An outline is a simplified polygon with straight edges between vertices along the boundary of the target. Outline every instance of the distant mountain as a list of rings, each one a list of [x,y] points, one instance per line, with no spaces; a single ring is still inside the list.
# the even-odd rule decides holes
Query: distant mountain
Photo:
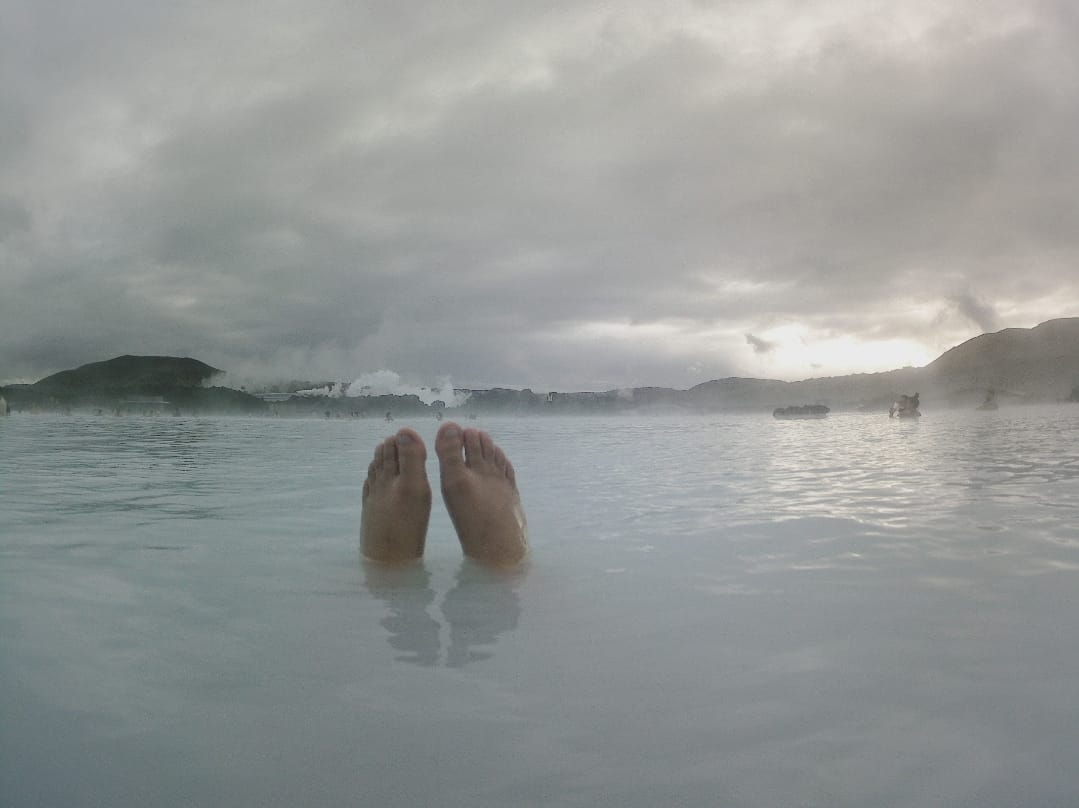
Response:
[[[141,356],[125,355],[113,359],[87,364],[71,370],[62,371],[42,379],[31,385],[36,391],[54,394],[77,391],[83,394],[104,391],[114,391],[151,392],[150,388],[169,387],[200,387],[214,376],[224,372],[195,359],[160,356]]]
[[[125,411],[256,412],[264,410],[264,402],[244,392],[222,387],[210,387],[206,384],[222,371],[192,358],[126,355],[53,374],[33,384],[10,386],[4,390],[18,408],[30,410],[68,410],[78,407]]]
[[[899,394],[920,392],[923,409],[944,406],[974,406],[983,401],[988,390],[993,388],[1002,404],[1018,402],[1047,402],[1067,400],[1079,385],[1079,317],[1051,320],[1030,329],[1013,328],[978,336],[951,349],[923,368],[906,368],[878,373],[807,379],[793,382],[757,379],[723,379],[705,383],[687,391],[690,400],[697,409],[715,410],[756,409],[821,402],[835,409],[885,409]]]
[[[816,378],[791,382],[763,379],[731,378],[706,382],[687,391],[688,399],[694,409],[709,411],[754,410],[771,411],[776,408],[812,404],[823,404],[835,409],[887,409],[900,393],[918,391],[922,378],[921,370],[913,367],[878,373]]]
[[[945,394],[951,403],[956,403],[969,391],[978,394],[992,387],[999,395],[1038,400],[1062,400],[1068,398],[1079,382],[1079,317],[1050,320],[1031,329],[1012,328],[975,337],[947,351],[925,368],[927,385]]]
[[[975,337],[949,350],[925,367],[787,382],[767,379],[727,378],[706,382],[687,390],[653,387],[606,391],[538,394],[530,390],[473,390],[460,412],[602,414],[622,411],[769,412],[781,407],[821,404],[834,409],[885,411],[900,394],[920,393],[923,413],[945,406],[974,407],[984,401],[990,388],[1002,406],[1018,402],[1079,401],[1079,321],[1079,317],[1051,320],[1030,329],[1012,328]],[[12,385],[2,391],[17,408],[127,405],[140,397],[160,397],[162,403],[191,412],[269,412],[271,408],[262,400],[241,391],[205,385],[221,371],[189,357],[123,356],[55,374],[30,385]],[[272,404],[276,414],[358,415],[388,412],[422,414],[431,410],[415,396],[322,398],[295,396]]]

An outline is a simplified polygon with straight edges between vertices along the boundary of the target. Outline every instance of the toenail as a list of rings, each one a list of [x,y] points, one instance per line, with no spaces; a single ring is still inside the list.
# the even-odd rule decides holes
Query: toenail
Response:
[[[410,434],[402,432],[396,436],[396,441],[399,446],[407,446],[411,444],[413,440]]]
[[[443,429],[443,435],[446,437],[459,437],[461,433],[459,429],[455,426],[449,426]]]

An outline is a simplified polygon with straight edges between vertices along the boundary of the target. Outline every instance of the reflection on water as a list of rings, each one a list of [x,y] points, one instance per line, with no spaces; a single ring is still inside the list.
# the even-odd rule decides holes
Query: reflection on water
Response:
[[[517,589],[524,574],[490,570],[464,559],[457,571],[454,585],[443,598],[440,610],[448,625],[449,643],[445,660],[446,667],[457,668],[472,662],[492,658],[492,649],[500,635],[517,627],[520,614],[520,604]],[[436,597],[428,570],[420,564],[403,567],[389,567],[364,563],[364,580],[368,591],[386,605],[388,614],[379,621],[389,634],[387,640],[392,647],[403,652],[394,659],[428,667],[436,666],[440,658],[440,624],[428,611]]]
[[[446,664],[450,667],[460,667],[472,661],[490,658],[491,652],[487,649],[495,644],[500,634],[516,629],[520,614],[520,604],[516,589],[522,579],[521,574],[500,572],[484,569],[466,559],[458,570],[456,584],[446,595],[441,608],[449,624],[450,638]]]
[[[392,647],[404,653],[394,658],[424,666],[435,666],[439,657],[439,623],[426,611],[436,597],[430,586],[430,574],[424,566],[387,567],[364,563],[364,578],[368,591],[386,604],[389,613],[379,621],[389,634],[388,641]]]

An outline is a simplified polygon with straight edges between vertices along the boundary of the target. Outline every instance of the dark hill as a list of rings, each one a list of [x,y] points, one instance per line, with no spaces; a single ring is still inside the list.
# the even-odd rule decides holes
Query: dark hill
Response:
[[[921,392],[923,403],[931,408],[945,406],[973,407],[981,403],[991,387],[1004,403],[1061,401],[1079,395],[1079,317],[1051,320],[1030,329],[1012,328],[978,336],[950,349],[924,368],[906,368],[878,373],[807,379],[793,382],[730,378],[703,383],[687,391],[687,399],[695,408],[709,410],[762,410],[782,406],[819,403],[838,409],[886,409],[900,394]]]
[[[1047,321],[1031,329],[1011,328],[973,338],[945,352],[925,368],[928,384],[957,393],[966,390],[983,391],[991,387],[999,392],[1037,399],[1056,400],[1067,398],[1079,381],[1079,317]]]
[[[263,401],[244,392],[227,388],[207,386],[207,381],[223,372],[193,358],[125,355],[105,361],[92,363],[54,374],[35,383],[18,389],[8,388],[16,405],[23,409],[69,409],[75,407],[89,407],[119,411],[178,410],[186,412],[258,412],[266,409]]]
[[[154,388],[199,387],[221,371],[195,359],[160,356],[139,356],[125,355],[113,359],[87,364],[71,370],[62,371],[40,380],[31,386],[37,391],[53,394],[76,392],[83,394],[108,391],[114,393],[122,391],[137,392],[151,392]]]

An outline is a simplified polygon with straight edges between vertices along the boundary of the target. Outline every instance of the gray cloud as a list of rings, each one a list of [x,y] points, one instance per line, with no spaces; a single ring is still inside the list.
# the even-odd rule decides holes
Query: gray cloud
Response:
[[[955,296],[951,301],[962,316],[968,319],[983,331],[990,332],[998,330],[1000,326],[1000,318],[992,306],[968,291]]]
[[[745,336],[746,341],[752,348],[754,353],[764,355],[768,354],[774,351],[777,347],[775,343],[755,337],[754,335],[747,333]]]
[[[912,3],[872,12],[855,2],[721,4],[621,5],[616,13],[578,4],[277,5],[253,18],[240,4],[95,4],[95,12],[1,0],[7,12],[0,42],[0,275],[0,378],[27,377],[125,352],[186,353],[237,372],[346,377],[385,366],[427,382],[444,372],[463,384],[580,387],[694,383],[725,374],[756,372],[765,353],[769,371],[789,377],[846,371],[839,355],[783,364],[792,326],[806,345],[844,337],[856,342],[891,340],[936,351],[988,329],[1075,314],[1079,308],[1079,205],[1073,192],[1079,177],[1079,25],[1068,3]]]

